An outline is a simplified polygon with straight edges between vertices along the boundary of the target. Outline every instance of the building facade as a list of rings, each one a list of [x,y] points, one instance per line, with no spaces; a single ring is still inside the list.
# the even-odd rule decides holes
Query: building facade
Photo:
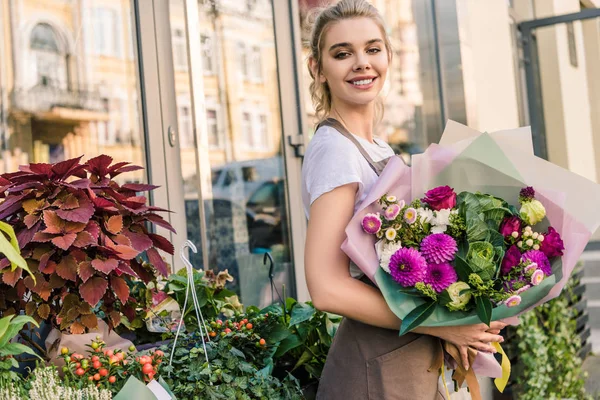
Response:
[[[273,256],[273,279],[277,289],[285,285],[287,294],[308,300],[303,268],[303,252],[306,221],[300,199],[300,172],[303,150],[314,132],[315,115],[309,99],[305,17],[321,0],[0,0],[0,173],[15,171],[21,163],[54,162],[82,155],[86,159],[102,153],[146,167],[121,179],[159,184],[150,201],[175,211],[168,217],[179,233],[170,236],[178,249],[189,238],[199,250],[190,256],[195,266],[229,270],[236,278],[234,285],[246,304],[267,304],[273,300],[266,252]],[[393,47],[393,60],[383,94],[387,111],[377,133],[407,158],[439,139],[448,118],[485,132],[533,124],[537,152],[551,161],[595,181],[600,179],[600,46],[599,0],[372,0],[385,19]],[[552,22],[534,29],[524,38],[524,22],[536,20]],[[547,19],[572,14],[594,16],[562,22]],[[589,307],[600,328],[600,300]],[[182,266],[178,257],[168,259],[175,270]],[[592,261],[598,258],[593,250],[585,256]]]

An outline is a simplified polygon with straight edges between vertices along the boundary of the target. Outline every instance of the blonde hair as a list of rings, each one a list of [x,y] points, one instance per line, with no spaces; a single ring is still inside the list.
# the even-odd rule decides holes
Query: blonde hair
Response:
[[[313,9],[307,17],[308,26],[310,27],[310,32],[308,44],[310,51],[308,66],[310,75],[313,80],[310,85],[310,93],[317,117],[320,121],[326,117],[330,112],[332,103],[331,93],[327,82],[321,82],[318,78],[322,70],[322,54],[324,42],[323,38],[330,25],[343,20],[355,18],[370,18],[378,25],[381,30],[390,63],[392,58],[392,49],[390,41],[386,33],[384,20],[377,9],[366,0],[341,0],[335,4],[324,7]],[[383,102],[379,96],[376,102],[376,122],[380,121],[383,116]],[[310,67],[310,59],[314,59],[317,65],[316,76]]]

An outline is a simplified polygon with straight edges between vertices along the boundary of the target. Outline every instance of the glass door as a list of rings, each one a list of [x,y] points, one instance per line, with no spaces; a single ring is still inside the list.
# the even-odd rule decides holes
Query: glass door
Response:
[[[288,203],[288,181],[286,172],[276,53],[272,2],[268,0],[238,1],[169,0],[169,15],[180,155],[180,178],[183,189],[187,238],[198,246],[199,252],[190,256],[194,267],[229,272],[235,279],[228,285],[240,294],[243,303],[264,306],[273,301],[269,280],[269,262],[264,263],[266,253],[270,254],[274,262],[274,279],[277,287],[286,286],[288,295],[294,295],[295,283]]]

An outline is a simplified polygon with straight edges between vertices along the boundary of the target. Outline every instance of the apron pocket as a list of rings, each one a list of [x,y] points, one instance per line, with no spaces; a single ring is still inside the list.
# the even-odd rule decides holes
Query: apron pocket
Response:
[[[436,353],[439,349],[438,339],[427,335],[420,335],[414,340],[396,349],[367,361],[368,400],[433,400],[439,398],[438,385],[438,371],[428,372]]]

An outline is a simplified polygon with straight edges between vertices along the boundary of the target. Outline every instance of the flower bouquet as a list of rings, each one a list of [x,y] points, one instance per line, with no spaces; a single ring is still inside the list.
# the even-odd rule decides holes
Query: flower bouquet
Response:
[[[398,158],[392,158],[346,228],[347,239],[341,248],[381,290],[390,308],[402,321],[400,335],[419,326],[454,326],[501,320],[516,324],[516,316],[557,296],[565,285],[591,235],[600,224],[594,199],[600,198],[600,186],[575,174],[534,156],[530,133],[525,129],[483,134],[449,120],[439,145],[433,144],[422,154],[413,156],[412,167],[408,167]],[[500,365],[493,355],[469,349],[469,364],[474,367],[467,372],[458,361],[452,378],[460,385],[466,380],[474,399],[479,398],[475,373],[496,378],[496,385],[502,392],[507,382],[511,367],[505,356]],[[446,342],[443,349],[455,360],[460,360],[457,349]],[[436,368],[443,368],[443,356]]]

